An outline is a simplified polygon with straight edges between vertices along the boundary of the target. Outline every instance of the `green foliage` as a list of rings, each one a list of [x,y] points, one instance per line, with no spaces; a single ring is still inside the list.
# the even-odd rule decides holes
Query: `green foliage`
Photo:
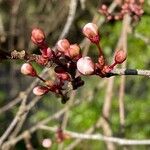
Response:
[[[126,114],[125,121],[125,138],[136,139],[146,139],[150,138],[150,79],[145,77],[134,77],[129,76],[126,78],[125,97],[125,110]],[[67,129],[74,131],[80,132],[84,132],[93,125],[102,114],[102,109],[105,97],[106,85],[101,87],[101,83],[105,80],[95,76],[93,77],[84,77],[85,85],[77,90],[77,94],[75,98],[75,102],[81,102],[76,106],[69,110],[69,121]],[[135,33],[141,34],[143,36],[150,39],[150,19],[149,17],[150,11],[148,3],[145,7],[145,13],[141,20],[137,25],[133,31],[129,34],[128,39],[128,48],[127,67],[134,69],[145,69],[150,70],[150,44],[145,43],[143,39],[135,38]],[[50,93],[42,98],[36,106],[32,110],[28,117],[24,128],[27,128],[38,122],[38,121],[50,116],[58,110],[66,106],[61,104],[59,99],[54,95]],[[105,23],[99,30],[101,34],[101,47],[103,48],[104,52],[108,59],[108,62],[112,62],[112,57],[121,32],[122,22],[118,20],[118,22],[109,23]],[[111,126],[114,136],[120,136],[119,110],[118,97],[119,90],[120,84],[120,77],[115,77],[113,92],[112,105],[110,121]],[[93,16],[93,10],[98,5],[92,1],[93,4],[91,10],[85,10],[85,12],[78,13],[73,26],[75,31],[71,31],[70,38],[77,41],[82,37],[81,29],[85,23],[91,20]],[[24,4],[26,16],[30,24],[34,19],[34,21],[39,17],[41,17],[37,1],[35,0],[27,1]],[[44,138],[52,138],[53,142],[52,150],[56,150],[58,148],[58,144],[56,142],[54,133],[38,130],[33,136],[32,140],[35,146],[37,146],[39,150],[43,149],[40,142]],[[98,150],[101,149],[106,149],[104,142],[96,141],[92,141],[86,140],[77,146],[76,150],[85,149],[89,150],[90,149]],[[6,128],[11,118],[15,115],[18,110],[18,105],[7,112],[0,115],[0,126]],[[9,89],[10,85],[9,83],[6,90],[4,86],[0,81],[0,105],[3,106],[6,102],[7,97],[9,94]],[[10,6],[6,7],[3,3],[0,7],[0,12],[6,26],[8,28],[9,25],[8,22],[10,18],[7,12]],[[51,43],[55,43],[55,40],[53,40],[53,36],[58,38],[59,33],[57,30],[63,25],[63,20],[52,33],[48,35],[52,41]],[[92,56],[96,61],[98,52],[95,46],[91,45],[88,55]],[[49,123],[48,125],[52,126],[57,124],[58,126],[62,122],[61,118],[60,120],[56,120]],[[142,147],[134,147],[128,149],[131,150],[149,150],[144,146]],[[21,141],[17,146],[16,150],[23,149],[25,144]],[[42,68],[40,65],[33,64],[37,71],[37,72],[41,72]],[[29,85],[31,80],[25,83],[23,79],[23,87],[19,89],[22,90]],[[43,21],[39,20],[36,24],[42,25],[43,22],[52,18],[48,17]],[[6,77],[9,82],[11,80],[10,76],[12,75],[5,71]],[[74,140],[70,139],[72,140],[65,141],[65,145],[69,144]],[[52,28],[48,21],[46,30]],[[101,129],[96,129],[95,133],[102,133]],[[54,4],[50,6],[50,9],[57,5],[53,2]],[[0,132],[1,134],[4,130],[1,127]],[[121,146],[117,149],[124,149]],[[91,2],[89,2],[88,7],[90,7]],[[1,68],[5,67],[5,65],[1,65]],[[42,13],[47,14],[47,12],[45,11]],[[33,47],[33,51],[37,51]],[[55,20],[59,20],[56,17]],[[17,66],[21,63],[19,62]],[[27,76],[27,80],[29,79]]]

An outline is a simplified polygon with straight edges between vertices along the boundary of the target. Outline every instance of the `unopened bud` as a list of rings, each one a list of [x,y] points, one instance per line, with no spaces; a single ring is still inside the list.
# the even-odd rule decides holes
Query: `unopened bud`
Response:
[[[94,70],[94,64],[91,58],[89,57],[84,57],[80,58],[77,62],[77,68],[80,73],[84,75],[89,75],[93,74]]]
[[[68,40],[66,39],[61,39],[63,40],[59,40],[57,43],[57,47],[58,51],[61,51],[59,52],[65,53],[67,51],[70,46],[70,44]]]
[[[126,59],[127,56],[125,51],[121,50],[120,50],[116,52],[115,55],[115,63],[119,64],[123,63]]]
[[[69,55],[71,58],[75,58],[75,57],[79,56],[80,52],[80,48],[77,44],[74,44],[70,45],[70,46],[68,50]]]
[[[107,11],[108,8],[104,3],[101,7],[102,10]]]
[[[44,33],[41,29],[37,28],[34,28],[32,31],[31,36],[31,40],[32,40],[34,44],[42,44],[40,43],[44,42],[45,38],[45,34]]]
[[[42,86],[38,86],[33,89],[33,93],[38,96],[40,96],[45,94],[50,90],[46,87]]]
[[[61,80],[70,80],[70,77],[68,73],[66,72],[62,72],[60,73],[56,73],[57,77]]]
[[[32,76],[36,76],[36,71],[35,70],[30,63],[24,63],[21,68],[21,73],[27,75]]]
[[[42,146],[45,148],[50,148],[52,145],[52,140],[48,138],[46,140],[45,138],[42,142]]]
[[[52,49],[48,47],[49,48],[45,48],[40,50],[42,54],[42,56],[45,58],[49,58],[50,60],[53,56]]]
[[[108,22],[109,21],[113,19],[113,16],[112,15],[108,15],[107,18]]]
[[[82,31],[85,36],[93,43],[94,43],[98,44],[100,40],[100,38],[97,25],[93,23],[89,23],[84,26]]]

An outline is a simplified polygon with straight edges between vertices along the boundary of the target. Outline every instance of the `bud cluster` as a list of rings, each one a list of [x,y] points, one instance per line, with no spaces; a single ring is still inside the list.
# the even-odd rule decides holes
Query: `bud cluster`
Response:
[[[96,63],[93,62],[92,58],[91,58],[87,56],[80,58],[77,62],[77,68],[81,75],[97,75],[101,77],[106,77],[108,73],[110,73],[114,67],[118,64],[119,64],[123,63],[126,59],[126,55],[125,51],[121,50],[117,50],[114,57],[114,63],[110,65],[108,64],[107,64],[105,56],[104,56],[102,48],[100,46],[100,36],[97,25],[93,23],[89,23],[84,26],[82,31],[85,36],[94,44],[95,44],[99,52],[99,56],[98,59]]]
[[[57,42],[55,51],[49,47],[48,46],[45,39],[45,35],[43,31],[41,29],[37,28],[33,29],[31,35],[31,39],[34,44],[40,49],[41,54],[36,56],[38,57],[35,60],[39,65],[46,66],[50,61],[55,73],[55,78],[54,80],[44,79],[38,75],[38,74],[29,61],[28,62],[23,64],[21,68],[21,73],[22,73],[29,76],[39,78],[43,83],[42,85],[38,85],[33,89],[33,93],[38,96],[41,96],[48,93],[48,92],[52,92],[62,97],[62,103],[64,103],[69,99],[68,96],[68,91],[70,91],[70,84],[72,89],[74,90],[84,85],[84,82],[81,77],[83,75],[87,76],[90,75],[97,75],[101,77],[106,77],[108,73],[110,73],[117,64],[120,64],[124,62],[126,58],[126,53],[122,50],[117,51],[115,54],[114,59],[114,63],[110,65],[106,63],[106,59],[100,46],[100,36],[97,25],[93,23],[89,23],[84,26],[82,31],[85,36],[94,44],[95,44],[99,52],[99,56],[97,62],[95,63],[92,59],[92,58],[87,56],[83,57],[82,56],[79,45],[77,44],[72,44],[66,39],[62,39]]]
[[[122,20],[125,14],[129,14],[132,18],[133,21],[138,21],[144,12],[143,9],[144,0],[125,0],[123,4],[120,7],[120,11],[116,13],[117,12],[113,13],[109,12],[108,7],[104,4],[99,8],[99,12],[105,16],[108,21],[115,20]]]
[[[55,51],[50,48],[46,42],[45,34],[42,30],[38,28],[34,28],[31,33],[31,39],[34,44],[39,48],[41,53],[40,55],[36,55],[36,60],[35,60],[39,65],[46,66],[51,62],[51,66],[54,66],[55,78],[55,80],[47,80],[40,77],[30,62],[23,64],[21,68],[21,74],[22,72],[25,76],[26,75],[39,78],[43,83],[44,84],[36,86],[33,90],[33,93],[38,96],[41,96],[49,92],[53,92],[58,95],[62,97],[62,103],[65,103],[68,99],[68,86],[70,82],[72,86],[72,89],[76,89],[84,84],[84,82],[81,78],[76,75],[77,67],[76,68],[77,61],[81,58],[81,54],[79,45],[75,43],[76,44],[72,44],[66,39],[62,39],[57,42]]]

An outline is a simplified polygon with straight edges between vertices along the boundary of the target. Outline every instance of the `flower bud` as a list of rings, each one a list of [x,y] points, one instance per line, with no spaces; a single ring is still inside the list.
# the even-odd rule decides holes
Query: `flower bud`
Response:
[[[21,73],[27,75],[32,76],[36,76],[36,71],[35,70],[30,63],[24,63],[21,68]]]
[[[104,3],[101,7],[102,10],[107,11],[108,9],[108,8]]]
[[[59,40],[57,43],[57,47],[58,51],[61,51],[59,52],[65,53],[67,51],[70,46],[70,44],[68,40],[66,39],[61,39],[63,40]]]
[[[85,36],[93,43],[94,43],[98,44],[100,40],[100,38],[97,25],[93,23],[89,23],[84,26],[82,31]]]
[[[48,59],[44,58],[42,55],[38,55],[40,56],[37,56],[36,61],[37,63],[44,66],[48,64]]]
[[[42,54],[42,56],[45,58],[49,58],[50,60],[53,56],[52,49],[48,47],[49,48],[45,48],[40,50]]]
[[[113,16],[109,15],[105,18],[109,21],[113,19]]]
[[[56,73],[57,77],[61,80],[70,80],[70,77],[68,73],[66,72],[62,72],[60,73]]]
[[[68,50],[69,56],[70,58],[74,58],[78,56],[80,53],[80,48],[77,44],[74,44],[70,45],[70,46]]]
[[[89,57],[84,57],[80,58],[77,62],[77,68],[80,73],[84,75],[89,75],[93,74],[94,70],[94,64],[91,58]]]
[[[31,40],[32,40],[34,44],[42,44],[40,43],[44,42],[45,38],[45,34],[44,33],[41,29],[37,28],[34,28],[31,33]]]
[[[114,57],[115,61],[116,64],[120,64],[124,62],[125,61],[127,56],[125,51],[121,50],[117,51],[115,54],[115,59]]]
[[[52,146],[52,142],[51,139],[47,138],[48,139],[44,139],[42,142],[42,146],[45,148],[50,148]]]
[[[42,86],[38,86],[33,89],[33,93],[38,96],[40,96],[45,94],[50,90],[46,87]]]

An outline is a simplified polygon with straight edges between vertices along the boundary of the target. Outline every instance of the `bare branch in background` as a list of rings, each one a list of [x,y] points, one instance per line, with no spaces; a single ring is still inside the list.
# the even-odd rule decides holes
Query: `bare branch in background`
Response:
[[[70,0],[70,5],[68,17],[66,23],[62,32],[59,38],[60,39],[64,38],[68,33],[72,24],[75,17],[76,10],[77,6],[78,0]]]
[[[84,134],[70,131],[66,130],[63,132],[69,134],[71,138],[85,139],[88,140],[98,140],[108,142],[110,142],[121,145],[150,145],[150,140],[141,140],[125,139],[115,137],[111,137],[105,136],[101,134]],[[57,128],[55,127],[51,127],[40,125],[42,126],[39,126],[40,129],[49,131],[54,132],[56,132]]]

